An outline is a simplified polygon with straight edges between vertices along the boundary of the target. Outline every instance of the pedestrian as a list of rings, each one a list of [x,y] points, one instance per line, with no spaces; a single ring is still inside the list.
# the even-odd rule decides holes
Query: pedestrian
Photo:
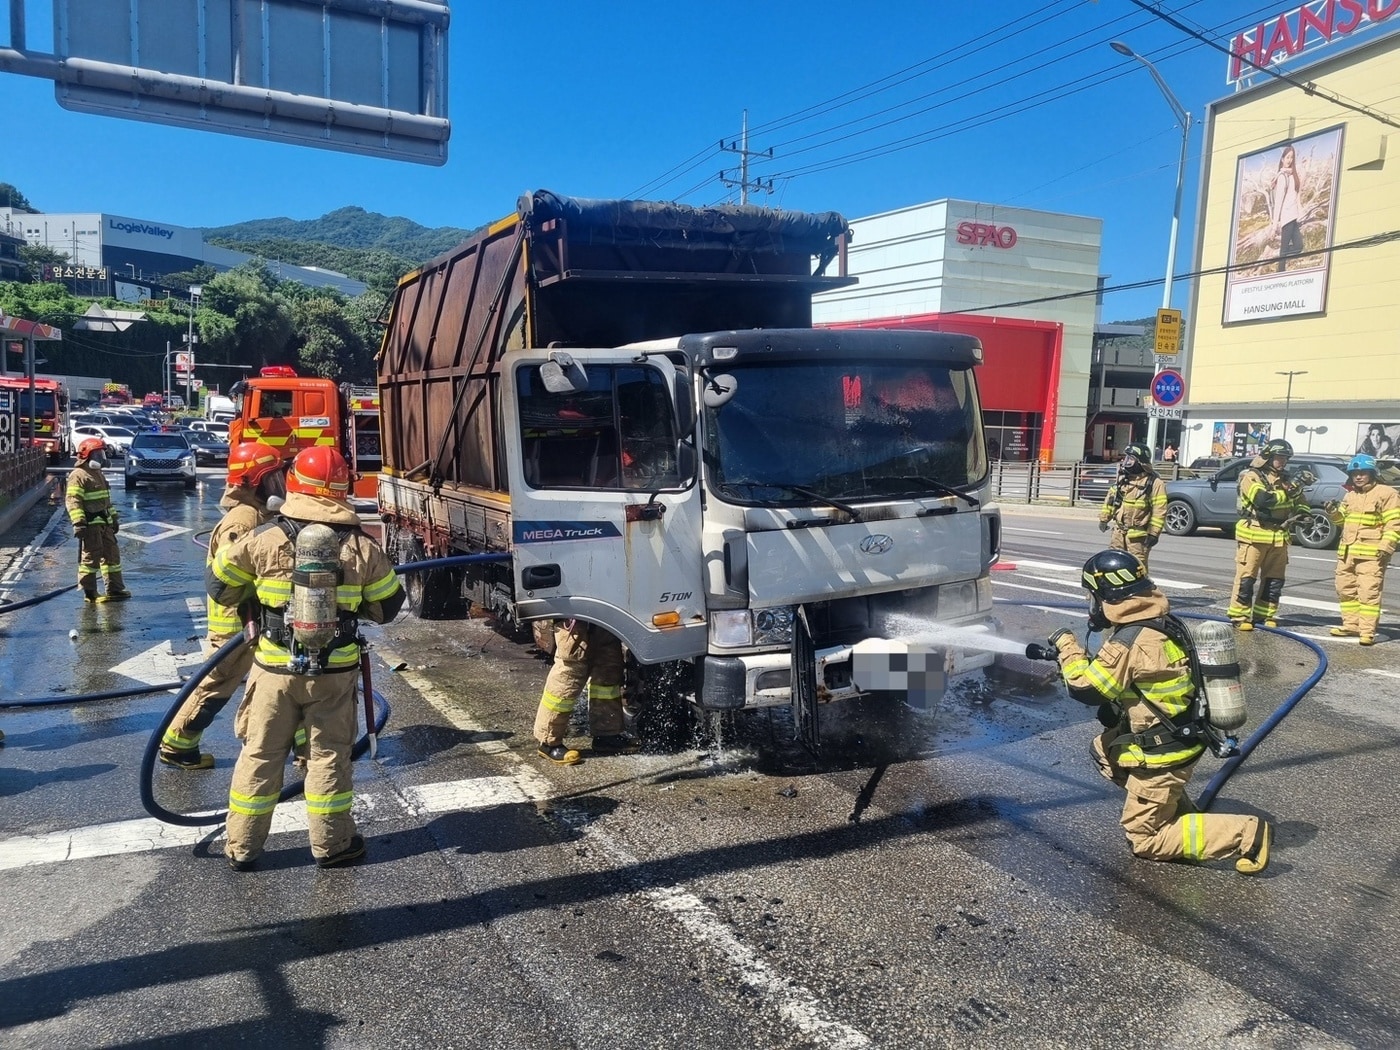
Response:
[[[581,754],[564,743],[578,698],[587,683],[591,751],[596,754],[622,754],[637,751],[637,741],[624,732],[625,720],[622,696],[624,661],[622,643],[610,632],[601,626],[574,619],[556,622],[554,632],[554,661],[545,683],[534,723],[534,734],[540,756],[561,765],[571,765],[580,761]]]
[[[287,493],[281,458],[276,449],[262,443],[249,441],[237,444],[229,454],[226,490],[219,505],[225,513],[210,535],[207,564],[211,566],[218,552],[267,522]],[[163,736],[158,757],[162,763],[186,770],[204,770],[214,767],[214,755],[199,751],[202,734],[222,710],[252,667],[252,648],[244,646],[214,666],[182,706]],[[207,603],[207,634],[203,648],[206,658],[244,630],[238,612],[209,599]]]
[[[1293,454],[1292,445],[1282,438],[1268,441],[1239,477],[1237,503],[1241,516],[1236,526],[1236,569],[1227,616],[1239,630],[1249,631],[1259,622],[1270,628],[1277,626],[1278,607],[1285,579],[1292,528],[1297,518],[1308,510],[1302,484],[1288,473],[1287,466]]]
[[[286,482],[288,495],[276,518],[219,552],[205,577],[210,598],[231,610],[255,600],[260,608],[260,628],[238,727],[244,745],[235,766],[229,797],[226,855],[234,871],[250,871],[262,851],[282,787],[284,766],[298,726],[305,725],[309,736],[308,767],[304,785],[311,849],[318,867],[329,868],[358,861],[367,850],[350,813],[353,801],[351,755],[357,727],[356,672],[360,665],[359,621],[388,622],[404,604],[404,592],[383,549],[360,529],[358,515],[348,501],[351,474],[343,457],[331,446],[313,446],[297,454]],[[299,542],[304,531],[317,525],[329,526],[339,547],[314,552],[339,564],[336,572],[307,568],[308,551],[318,530]],[[306,617],[321,612],[328,601],[337,611],[337,621],[293,621],[293,610]],[[318,649],[305,644],[319,630]]]
[[[1237,856],[1236,871],[1251,876],[1268,867],[1272,828],[1259,817],[1198,812],[1185,790],[1204,750],[1203,733],[1190,720],[1195,698],[1204,683],[1193,678],[1189,636],[1170,613],[1169,602],[1130,553],[1110,550],[1093,555],[1082,567],[1082,584],[1090,596],[1089,628],[1107,632],[1098,651],[1091,659],[1069,628],[1061,628],[1049,636],[1071,697],[1098,709],[1098,721],[1107,728],[1092,742],[1093,757],[1102,775],[1126,792],[1120,822],[1135,857],[1155,861],[1205,861]]]
[[[1165,462],[1172,463],[1176,461],[1178,455],[1178,451],[1174,445],[1168,444],[1163,451],[1163,459]]]
[[[1129,551],[1146,569],[1150,551],[1158,542],[1165,523],[1167,500],[1165,484],[1153,469],[1147,447],[1139,442],[1125,446],[1115,482],[1108,490],[1099,515],[1100,531],[1114,530],[1109,542],[1112,549]]]
[[[76,454],[76,466],[68,476],[65,492],[66,509],[79,544],[78,582],[87,602],[124,601],[133,597],[124,584],[116,535],[119,527],[119,515],[111,500],[110,487],[101,470],[106,464],[105,444],[101,438],[92,437],[80,442]],[[100,571],[105,578],[107,592],[100,597],[97,590],[97,576]]]
[[[1348,464],[1349,490],[1341,502],[1329,501],[1326,507],[1333,522],[1341,526],[1335,580],[1343,624],[1330,630],[1337,637],[1357,636],[1362,646],[1373,646],[1380,616],[1384,578],[1390,559],[1400,544],[1400,496],[1395,489],[1377,482],[1377,465],[1374,456],[1358,454]]]

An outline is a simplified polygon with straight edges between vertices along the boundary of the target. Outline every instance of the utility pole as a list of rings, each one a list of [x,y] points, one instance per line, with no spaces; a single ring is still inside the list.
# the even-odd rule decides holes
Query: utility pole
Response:
[[[748,192],[751,188],[769,193],[773,192],[774,186],[771,177],[766,182],[760,177],[750,182],[748,175],[749,157],[754,156],[772,159],[773,151],[771,147],[765,151],[750,151],[748,147],[747,110],[743,110],[743,118],[741,140],[726,144],[722,139],[719,145],[723,151],[737,153],[740,158],[739,178],[735,180],[724,171],[720,171],[719,178],[727,186],[739,186],[741,195],[740,204],[748,204]]]

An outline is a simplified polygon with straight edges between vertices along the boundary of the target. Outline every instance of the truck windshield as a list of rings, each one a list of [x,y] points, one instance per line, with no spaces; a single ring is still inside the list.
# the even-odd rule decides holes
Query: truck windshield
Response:
[[[807,488],[827,499],[854,500],[948,494],[946,489],[964,490],[984,480],[988,469],[975,384],[971,371],[913,362],[822,362],[736,365],[727,372],[736,379],[734,396],[717,408],[706,408],[704,441],[708,474],[715,491],[736,502],[756,504],[812,502],[794,496],[795,488]]]
[[[55,395],[51,392],[36,390],[34,394],[34,411],[38,417],[52,417],[55,413]],[[30,397],[27,387],[19,390],[17,401],[20,417],[27,417],[29,413]]]

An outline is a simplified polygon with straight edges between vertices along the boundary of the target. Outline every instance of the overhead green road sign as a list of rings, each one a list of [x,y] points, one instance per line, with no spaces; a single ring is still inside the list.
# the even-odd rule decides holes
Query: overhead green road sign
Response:
[[[447,0],[125,0],[55,0],[55,53],[39,54],[25,50],[22,16],[17,41],[12,13],[11,49],[0,49],[0,70],[54,79],[57,102],[67,109],[432,164],[445,164],[450,127],[447,111],[447,32],[449,17]]]

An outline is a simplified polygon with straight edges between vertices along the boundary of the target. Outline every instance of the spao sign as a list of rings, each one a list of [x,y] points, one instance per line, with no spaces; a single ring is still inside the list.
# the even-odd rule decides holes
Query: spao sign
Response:
[[[959,244],[1006,249],[1014,247],[1017,242],[1017,231],[1012,227],[977,222],[963,221],[956,226],[956,240]]]
[[[1257,72],[1255,67],[1270,68],[1306,51],[1322,47],[1356,32],[1385,21],[1400,12],[1400,0],[1311,0],[1236,34],[1230,46],[1227,76],[1227,83],[1235,84]]]

